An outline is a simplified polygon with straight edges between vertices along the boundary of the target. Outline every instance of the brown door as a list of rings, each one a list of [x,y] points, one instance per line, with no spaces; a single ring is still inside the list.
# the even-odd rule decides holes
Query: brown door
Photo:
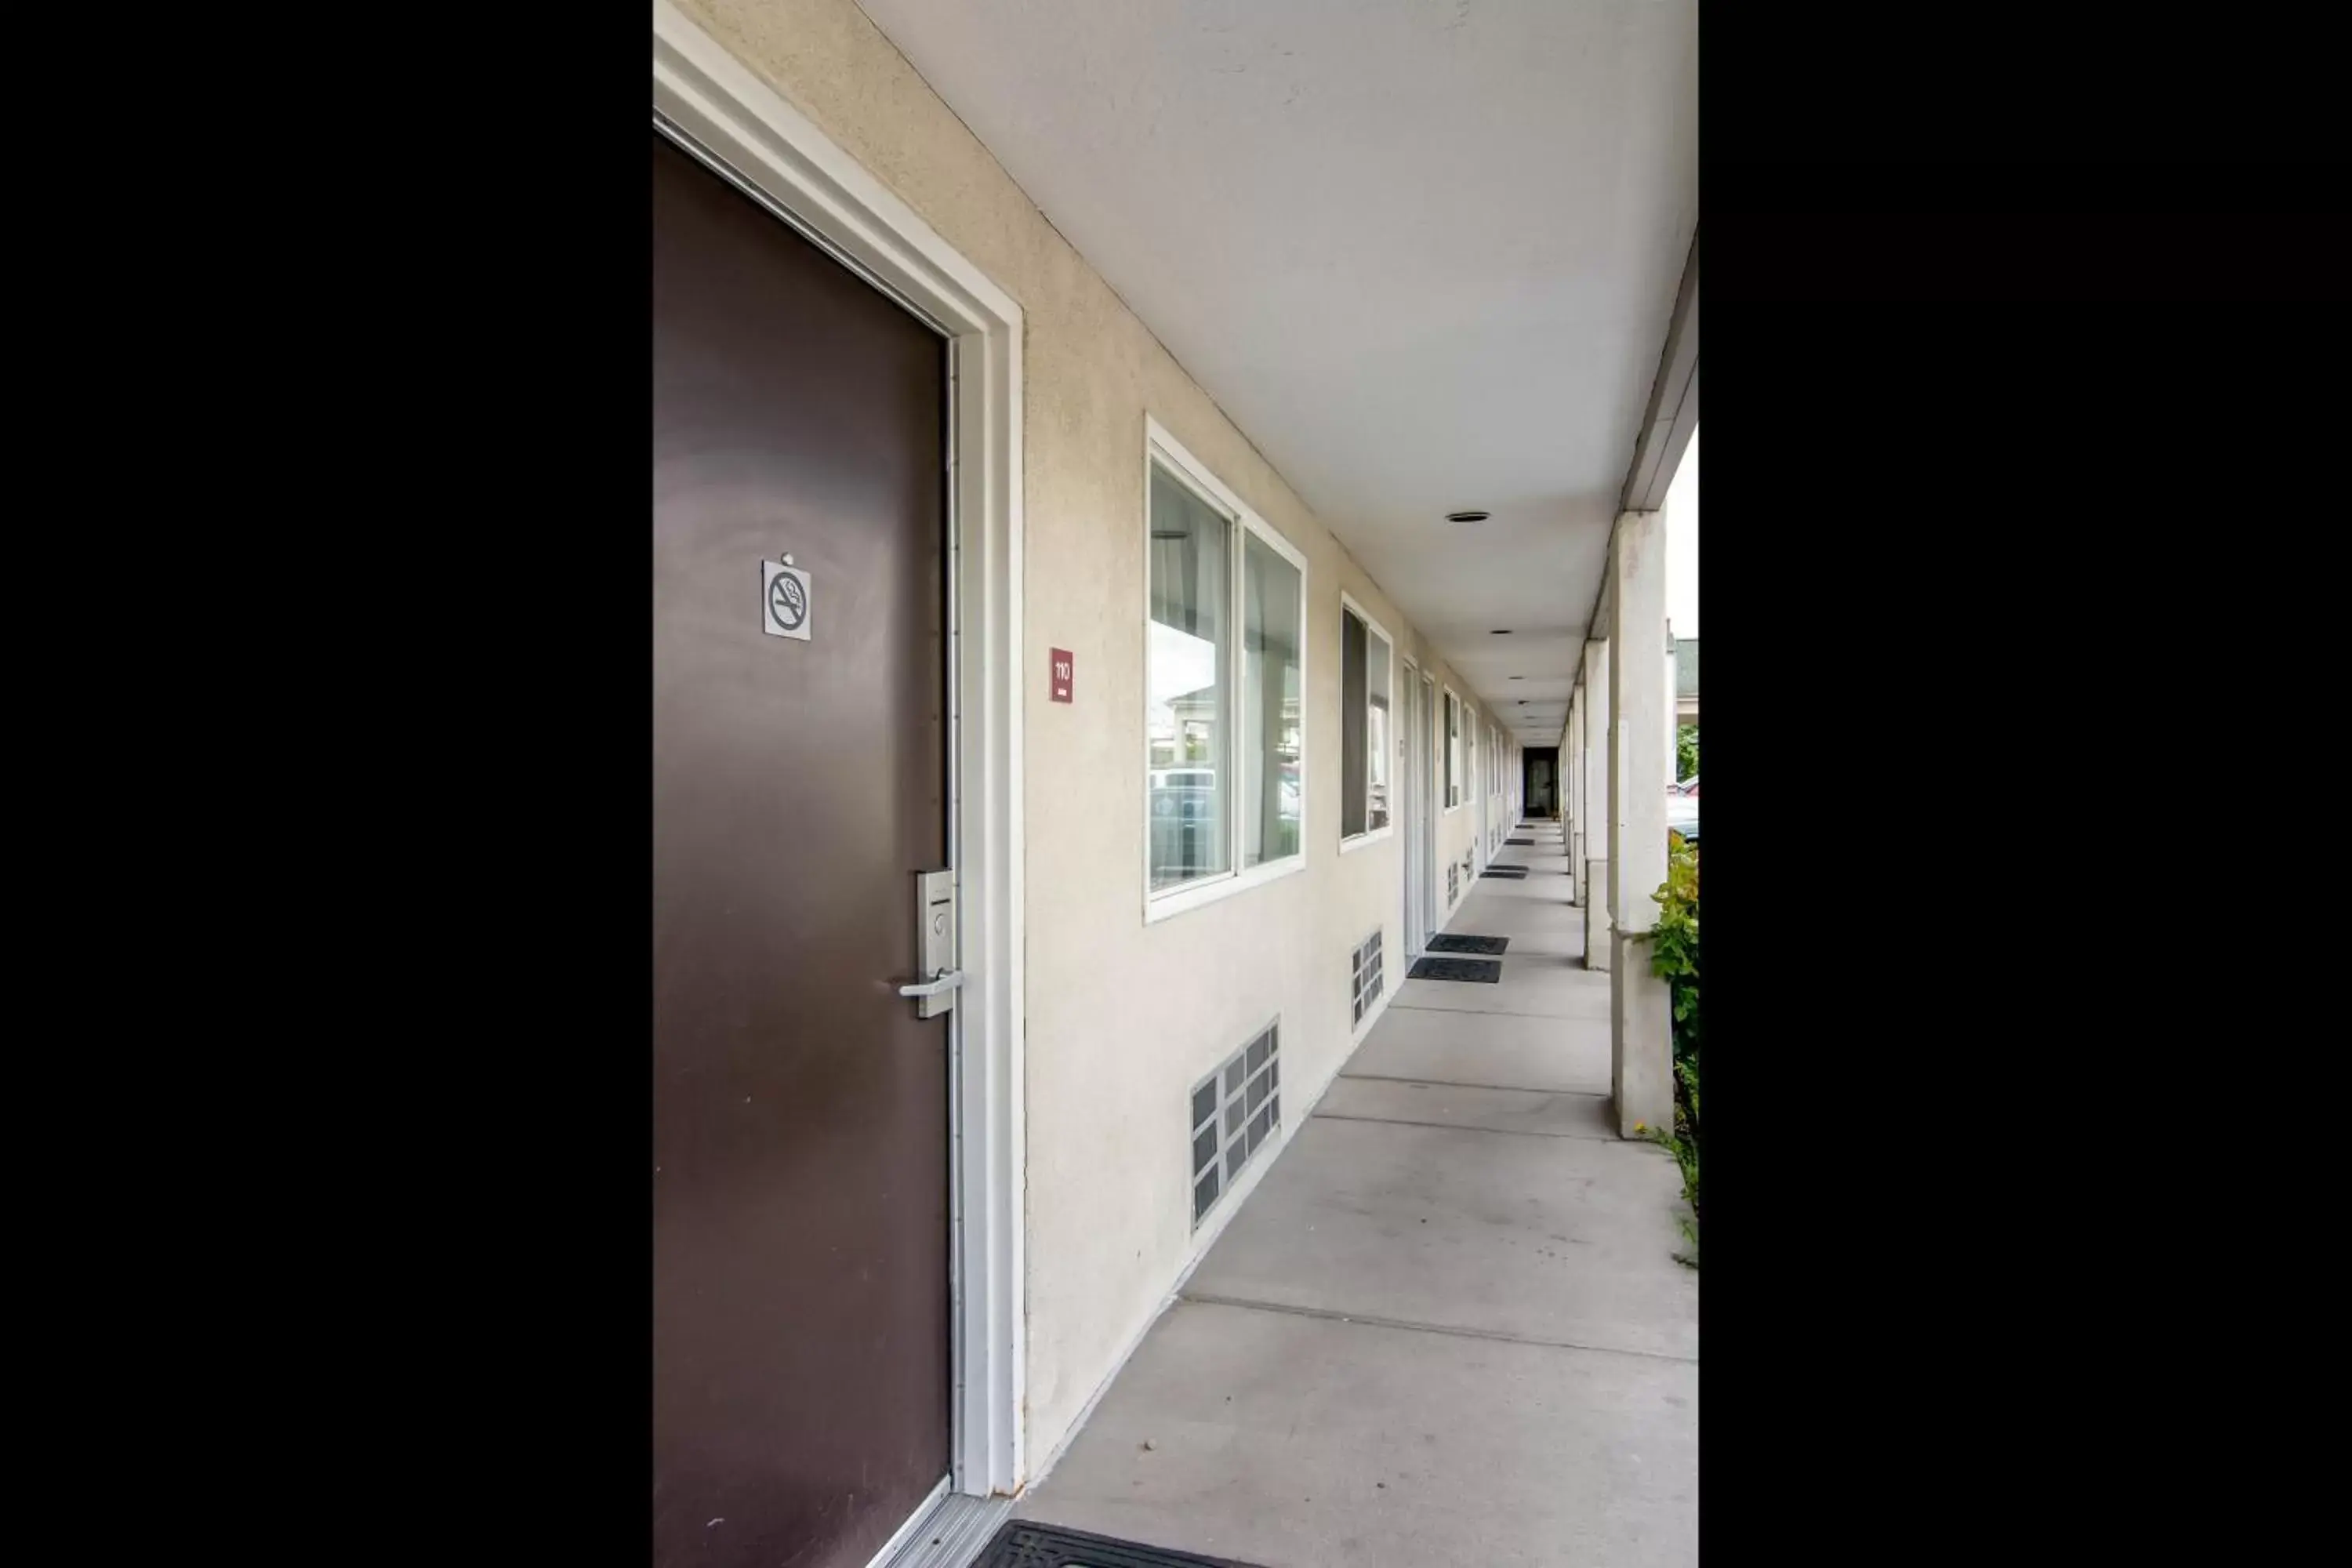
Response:
[[[654,149],[654,1562],[862,1568],[949,1471],[948,1017],[922,1020],[894,986],[915,976],[914,876],[946,865],[944,711],[945,342],[656,133]],[[789,551],[809,576],[805,642],[764,634],[761,563]]]

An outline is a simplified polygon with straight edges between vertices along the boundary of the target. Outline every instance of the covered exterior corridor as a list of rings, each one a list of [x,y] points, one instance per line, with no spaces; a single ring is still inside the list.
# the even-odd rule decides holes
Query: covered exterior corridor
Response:
[[[1496,862],[1529,868],[1524,881],[1482,876],[1446,930],[1509,939],[1496,984],[1408,979],[1244,1208],[1184,1284],[1051,1474],[1015,1507],[1015,1516],[1250,1563],[1414,1568],[1434,1563],[1685,1564],[1696,1557],[1698,1276],[1676,1262],[1678,1178],[1673,1159],[1652,1144],[1620,1140],[1610,1123],[1609,977],[1583,967],[1583,933],[1559,824],[1535,823]]]
[[[1668,495],[1697,423],[1696,19],[1692,0],[1151,6],[900,0],[653,0],[653,1559],[738,1568],[968,1568],[1009,1514],[1254,1563],[1688,1563],[1696,1553],[1696,1274],[1682,1266],[1675,1161],[1642,1140],[1674,1115],[1669,995],[1641,945],[1666,860],[1675,704],[1664,591]],[[1444,932],[1508,938],[1496,983],[1412,977]],[[1553,753],[1546,820],[1526,817],[1528,748]]]

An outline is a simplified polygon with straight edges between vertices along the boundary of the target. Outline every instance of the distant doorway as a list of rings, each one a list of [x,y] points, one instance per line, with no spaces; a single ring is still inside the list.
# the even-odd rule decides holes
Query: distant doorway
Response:
[[[1555,747],[1532,747],[1523,754],[1523,794],[1527,817],[1556,819],[1559,816],[1559,749]]]

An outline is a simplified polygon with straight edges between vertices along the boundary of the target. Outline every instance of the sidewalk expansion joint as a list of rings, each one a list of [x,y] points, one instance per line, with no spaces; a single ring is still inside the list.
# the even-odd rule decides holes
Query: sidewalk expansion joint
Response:
[[[1518,1334],[1509,1331],[1392,1319],[1371,1314],[1349,1313],[1185,1291],[1178,1293],[1180,1302],[1272,1312],[1345,1323],[1549,1348],[1630,1356],[1643,1359],[1696,1365],[1697,1357]]]
[[[1610,1021],[1607,1016],[1595,1018],[1570,1014],[1528,1013],[1487,1008],[1447,1007],[1409,1003],[1400,997],[1390,1004],[1391,1007],[1416,1011],[1427,1011],[1460,1016],[1497,1016],[1543,1019],[1561,1023],[1606,1023]]]
[[[1610,1091],[1550,1089],[1532,1086],[1474,1083],[1456,1080],[1434,1080],[1387,1075],[1343,1071],[1334,1076],[1339,1078],[1414,1084],[1441,1088],[1453,1088],[1517,1093],[1569,1094],[1583,1098],[1608,1099]]]
[[[1505,1129],[1461,1123],[1432,1121],[1396,1117],[1351,1115],[1318,1110],[1310,1113],[1310,1120],[1333,1120],[1388,1125],[1409,1126],[1450,1131],[1534,1137],[1564,1141],[1617,1142],[1624,1141],[1609,1134],[1558,1132],[1529,1129]],[[1572,1091],[1528,1090],[1512,1092],[1549,1093]]]

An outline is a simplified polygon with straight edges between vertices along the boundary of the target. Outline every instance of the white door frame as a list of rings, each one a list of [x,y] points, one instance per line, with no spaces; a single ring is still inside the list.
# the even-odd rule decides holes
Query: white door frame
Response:
[[[963,985],[950,1020],[951,1485],[964,1494],[1013,1493],[1024,1479],[1024,1150],[1022,699],[1022,310],[1016,302],[668,0],[654,0],[653,107],[656,125],[683,137],[764,206],[935,325],[950,341],[950,855],[958,875]]]
[[[1474,852],[1472,872],[1474,878],[1485,868],[1487,860],[1486,797],[1486,766],[1490,748],[1483,732],[1486,723],[1482,713],[1474,709],[1464,715],[1463,724],[1468,745],[1465,788],[1469,795],[1464,805],[1473,807],[1472,832]]]
[[[1420,955],[1426,938],[1423,856],[1428,830],[1425,818],[1426,763],[1423,714],[1425,701],[1420,668],[1410,657],[1399,656],[1403,669],[1400,739],[1402,808],[1400,813],[1404,827],[1404,916],[1402,951],[1408,959]]]
[[[1443,921],[1435,893],[1436,842],[1449,763],[1443,753],[1443,694],[1433,670],[1423,671],[1423,731],[1418,743],[1428,766],[1422,844],[1423,904],[1422,923],[1424,938],[1436,933]]]

